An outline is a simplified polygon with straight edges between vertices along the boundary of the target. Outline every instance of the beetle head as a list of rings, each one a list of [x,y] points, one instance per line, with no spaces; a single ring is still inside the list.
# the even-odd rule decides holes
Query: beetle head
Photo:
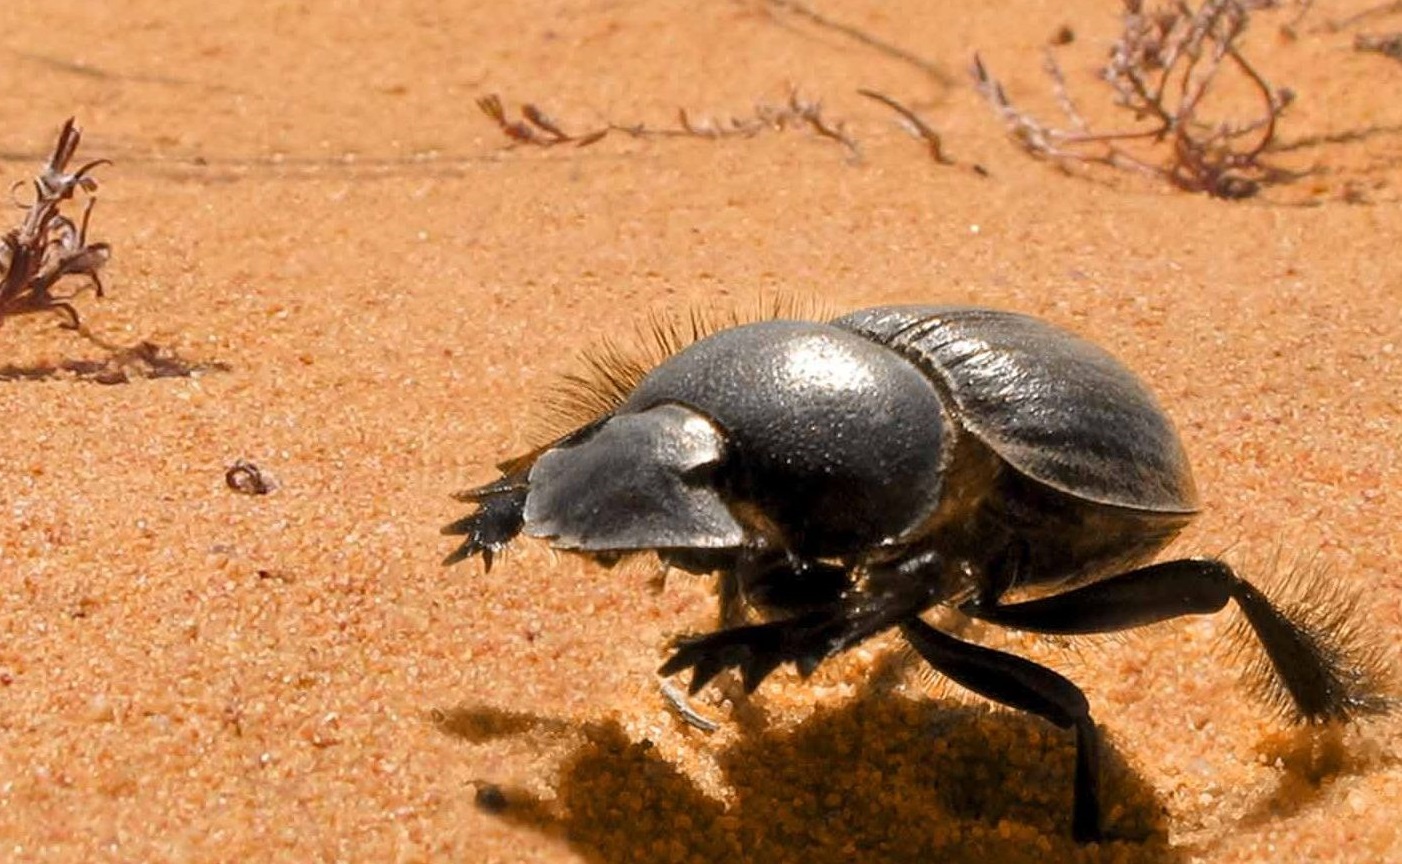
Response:
[[[549,539],[556,547],[582,551],[617,551],[641,549],[738,547],[745,534],[711,480],[724,458],[726,443],[720,431],[704,416],[677,404],[663,404],[642,412],[614,415],[583,441],[548,450],[532,466],[524,512],[526,535]]]

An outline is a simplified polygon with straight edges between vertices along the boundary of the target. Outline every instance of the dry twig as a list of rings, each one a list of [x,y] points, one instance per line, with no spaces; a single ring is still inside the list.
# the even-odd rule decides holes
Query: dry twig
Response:
[[[98,185],[89,173],[109,160],[90,161],[69,174],[68,166],[80,142],[81,133],[70,117],[63,127],[54,150],[39,176],[33,181],[34,201],[19,206],[27,212],[20,225],[0,237],[0,324],[11,316],[52,311],[67,317],[64,326],[80,330],[80,317],[71,302],[82,289],[66,295],[53,294],[54,285],[67,276],[87,276],[96,295],[103,296],[103,286],[98,273],[111,254],[107,243],[88,243],[86,238],[95,198],[87,197],[81,219],[77,223],[60,212],[61,205],[72,198],[80,189],[90,197]]]
[[[1058,63],[1049,51],[1045,66],[1058,102],[1071,128],[1055,129],[1016,107],[976,55],[973,72],[977,88],[1004,120],[1017,142],[1031,154],[1065,164],[1074,162],[1106,165],[1161,178],[1180,188],[1224,198],[1245,198],[1257,193],[1261,183],[1278,175],[1260,160],[1274,141],[1278,118],[1293,100],[1292,91],[1272,88],[1241,52],[1239,45],[1252,11],[1275,6],[1277,0],[1205,0],[1195,9],[1182,0],[1151,12],[1145,10],[1143,0],[1124,0],[1123,30],[1100,77],[1114,90],[1114,104],[1132,116],[1134,126],[1111,132],[1096,132],[1073,101]],[[1261,104],[1258,115],[1246,121],[1206,121],[1201,116],[1202,105],[1224,67],[1241,73]]]
[[[1359,34],[1355,37],[1354,46],[1356,51],[1377,53],[1395,60],[1402,61],[1402,33],[1393,33],[1389,34]]]
[[[920,70],[939,83],[945,85],[952,84],[951,76],[932,62],[913,53],[900,48],[889,42],[850,25],[839,22],[818,12],[805,3],[794,0],[766,0],[768,6],[789,12],[816,25],[839,33],[885,55],[902,61]]]
[[[712,139],[753,137],[767,130],[781,131],[792,128],[806,128],[818,135],[839,143],[853,160],[860,160],[860,151],[855,140],[846,131],[843,123],[830,121],[823,115],[821,103],[804,97],[795,89],[791,89],[787,100],[782,104],[757,103],[751,116],[732,116],[729,120],[693,119],[685,109],[679,109],[676,127],[650,127],[641,123],[626,125],[612,123],[582,134],[570,134],[534,104],[524,103],[520,109],[522,120],[513,120],[508,117],[500,97],[492,95],[479,99],[477,105],[513,144],[550,147],[562,144],[585,146],[596,143],[614,132],[640,139],[686,137]]]
[[[867,89],[859,89],[857,93],[885,105],[901,116],[911,133],[925,142],[932,159],[940,164],[950,165],[957,164],[944,153],[941,136],[910,109],[892,98],[882,93]]]

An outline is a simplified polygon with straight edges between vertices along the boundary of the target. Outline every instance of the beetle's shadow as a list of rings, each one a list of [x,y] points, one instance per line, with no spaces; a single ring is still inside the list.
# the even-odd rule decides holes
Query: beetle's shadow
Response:
[[[980,862],[1113,860],[1155,862],[1184,860],[1181,852],[1168,846],[1166,814],[1156,794],[1108,742],[1103,746],[1102,795],[1109,841],[1098,846],[1080,846],[1069,838],[1074,747],[1070,736],[1028,715],[951,702],[915,701],[871,690],[839,706],[822,708],[794,727],[768,727],[759,719],[714,755],[733,797],[727,804],[705,793],[690,776],[662,757],[650,741],[632,741],[617,720],[576,723],[487,707],[462,707],[436,714],[438,729],[459,739],[481,742],[535,733],[567,732],[580,743],[562,760],[553,802],[519,789],[507,789],[498,817],[564,840],[588,862],[649,864],[685,860],[749,862],[903,862],[921,860]]]
[[[1280,731],[1258,745],[1258,752],[1280,765],[1282,769],[1275,789],[1256,803],[1243,817],[1242,825],[1254,826],[1285,818],[1319,805],[1330,785],[1341,777],[1360,777],[1380,768],[1394,768],[1402,763],[1402,758],[1384,750],[1365,748],[1360,752],[1353,749],[1345,742],[1343,728],[1335,724],[1324,726],[1303,725]]]

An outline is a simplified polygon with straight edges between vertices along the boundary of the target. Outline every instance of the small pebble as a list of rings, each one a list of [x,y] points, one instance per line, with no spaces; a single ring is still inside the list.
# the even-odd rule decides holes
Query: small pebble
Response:
[[[500,787],[491,783],[477,783],[474,801],[477,807],[487,813],[499,813],[504,811],[508,805],[507,797]]]

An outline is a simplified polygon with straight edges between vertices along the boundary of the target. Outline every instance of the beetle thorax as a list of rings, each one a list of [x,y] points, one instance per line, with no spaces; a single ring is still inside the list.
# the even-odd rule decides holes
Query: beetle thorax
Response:
[[[853,556],[899,541],[926,522],[939,501],[948,425],[941,397],[927,375],[896,352],[860,336],[817,322],[767,321],[722,331],[687,348],[648,373],[619,413],[641,412],[666,403],[682,404],[713,421],[726,439],[726,458],[715,479],[737,515],[751,530],[782,534],[777,539],[803,556]]]

